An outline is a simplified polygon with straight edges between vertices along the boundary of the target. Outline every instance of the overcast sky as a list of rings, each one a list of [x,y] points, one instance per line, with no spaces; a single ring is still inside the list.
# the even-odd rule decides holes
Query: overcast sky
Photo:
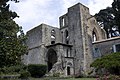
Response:
[[[20,2],[16,4],[17,3],[11,3],[11,7],[10,7],[13,11],[17,12],[17,13],[20,17],[15,19],[15,20],[19,25],[23,27],[24,32],[25,32],[41,24],[42,23],[44,23],[52,26],[59,27],[59,16],[60,16],[66,13],[67,12],[67,8],[79,2],[85,5],[90,8],[90,12],[93,16],[96,13],[98,13],[100,9],[103,9],[109,6],[111,6],[111,3],[114,1],[112,0],[19,0]]]

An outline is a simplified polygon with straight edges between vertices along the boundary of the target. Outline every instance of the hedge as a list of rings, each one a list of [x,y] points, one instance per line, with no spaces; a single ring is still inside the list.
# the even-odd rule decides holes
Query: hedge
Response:
[[[47,66],[42,64],[29,64],[28,66],[28,70],[30,73],[32,77],[38,78],[43,76],[43,74],[44,76],[47,70]]]

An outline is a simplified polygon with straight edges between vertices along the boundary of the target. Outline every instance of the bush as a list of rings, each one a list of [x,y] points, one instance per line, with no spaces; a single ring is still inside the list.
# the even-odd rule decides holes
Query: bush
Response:
[[[28,79],[26,78],[30,77],[31,73],[30,75],[30,72],[24,70],[20,72],[20,78],[24,79]]]
[[[120,75],[120,52],[115,52],[117,53],[112,53],[104,56],[95,60],[91,65],[91,67],[97,68],[96,69],[96,71],[103,69],[107,70],[109,73],[113,74]]]
[[[47,68],[47,66],[46,65],[38,64],[32,64],[28,65],[28,70],[30,73],[32,77],[37,77],[35,78],[42,77],[44,75],[45,75]]]
[[[120,76],[116,75],[106,75],[108,76],[104,75],[102,76],[101,76],[97,79],[102,80],[120,80]]]
[[[22,70],[26,70],[27,66],[23,65],[17,65],[8,67],[0,68],[0,73],[7,74],[20,74],[18,73]]]
[[[55,73],[54,72],[53,77],[60,77],[60,73]]]

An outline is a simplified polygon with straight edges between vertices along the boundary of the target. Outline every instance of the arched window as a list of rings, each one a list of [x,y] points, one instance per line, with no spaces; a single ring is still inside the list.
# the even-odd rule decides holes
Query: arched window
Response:
[[[68,44],[69,44],[69,39],[68,30],[65,30],[65,43]]]
[[[97,41],[96,33],[93,31],[92,34],[92,40],[93,42]]]
[[[96,29],[95,27],[92,32],[92,41],[94,42],[99,40],[99,35],[97,30]]]
[[[56,36],[55,37],[56,34],[54,28],[51,32],[51,44],[55,44]]]

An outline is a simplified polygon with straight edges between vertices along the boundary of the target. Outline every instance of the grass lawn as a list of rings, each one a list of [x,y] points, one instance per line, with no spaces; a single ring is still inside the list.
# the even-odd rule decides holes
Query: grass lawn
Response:
[[[30,78],[27,80],[97,80],[94,78],[70,78],[64,79],[66,78],[59,78],[61,79],[57,78]],[[22,80],[20,79],[0,79],[1,80]],[[23,78],[23,80],[24,80],[24,79]],[[25,80],[26,80],[26,79],[25,78]]]
[[[32,78],[29,80],[97,80],[94,78]]]

